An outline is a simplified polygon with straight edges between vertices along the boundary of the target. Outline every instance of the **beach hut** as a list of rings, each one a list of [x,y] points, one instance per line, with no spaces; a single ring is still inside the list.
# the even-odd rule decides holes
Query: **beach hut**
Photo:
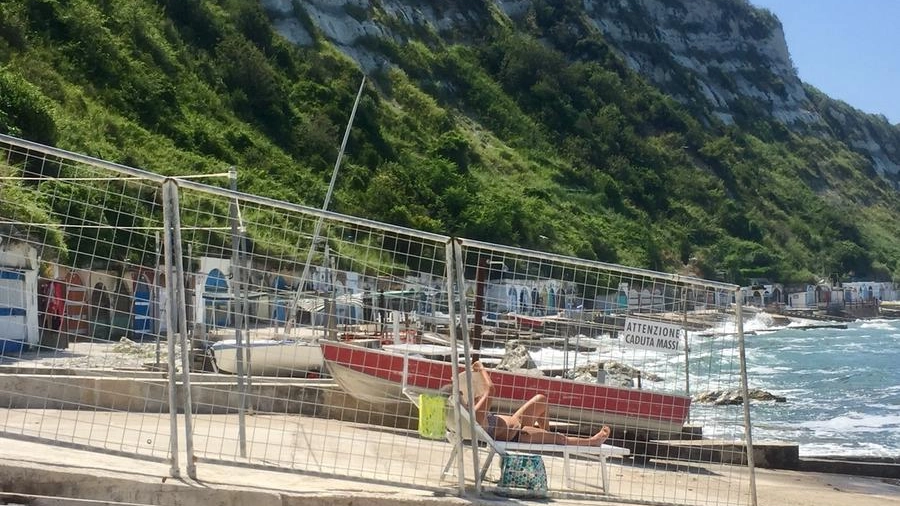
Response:
[[[98,339],[110,339],[111,335],[112,313],[110,293],[106,285],[102,282],[97,282],[91,289],[90,302],[91,313],[90,317],[91,327],[91,337]]]
[[[228,325],[229,303],[230,299],[229,286],[224,273],[215,267],[207,276],[204,285],[204,291],[203,295],[206,308],[206,314],[205,321],[215,327],[224,327]]]
[[[152,312],[152,283],[146,274],[142,272],[137,275],[134,285],[132,308],[132,335],[134,340],[140,340],[153,334],[155,329],[155,325],[154,316]]]
[[[89,332],[88,293],[81,275],[75,271],[71,271],[65,277],[63,281],[65,292],[65,302],[64,317],[62,327],[62,332],[68,335],[69,339],[81,336],[87,336]]]
[[[250,279],[250,285],[256,288],[251,291],[248,301],[249,304],[247,310],[252,320],[257,323],[261,322],[267,324],[271,321],[272,316],[271,303],[271,295],[267,289],[266,285],[265,276],[260,273],[255,272],[251,272]]]
[[[38,262],[36,249],[22,242],[4,241],[0,246],[0,354],[19,353],[27,347],[40,344],[38,307]]]
[[[285,277],[280,275],[275,278],[273,283],[274,295],[273,320],[281,325],[287,321],[287,312],[290,301],[292,295],[291,288]]]
[[[361,323],[363,316],[363,294],[357,291],[359,284],[358,273],[346,272],[337,272],[334,296],[335,303],[334,310],[336,317],[336,323],[340,325],[347,325]],[[425,296],[423,292],[410,290],[407,295],[408,311],[419,311]]]
[[[229,259],[225,259],[209,257],[201,257],[199,268],[195,278],[193,294],[194,304],[194,323],[203,324],[207,327],[219,327],[228,325],[229,310],[231,299],[230,289],[227,280],[227,274],[231,273],[231,264]]]
[[[113,268],[87,270],[82,275],[90,289],[86,299],[90,301],[88,315],[90,322],[89,333],[94,339],[117,340],[128,335],[131,330],[132,290],[131,281],[126,279],[122,270]]]
[[[518,292],[514,286],[509,286],[507,294],[508,294],[507,303],[507,311],[512,312],[517,312],[518,302]]]
[[[628,312],[629,306],[629,285],[626,283],[620,283],[618,287],[616,298],[616,310],[615,312],[619,313],[624,312]]]
[[[41,279],[39,283],[38,305],[40,316],[41,347],[63,349],[68,346],[68,337],[62,333],[65,321],[66,301],[66,289],[63,279]]]

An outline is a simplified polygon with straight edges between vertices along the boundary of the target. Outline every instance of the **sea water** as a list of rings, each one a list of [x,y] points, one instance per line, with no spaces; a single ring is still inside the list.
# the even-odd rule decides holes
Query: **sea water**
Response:
[[[761,316],[749,319],[744,326],[749,388],[763,390],[786,398],[786,402],[752,401],[750,411],[753,441],[778,441],[798,443],[801,456],[900,457],[900,320],[871,320],[848,323],[845,328],[817,328],[795,323],[781,327],[772,327],[772,319]],[[568,366],[612,359],[628,363],[628,356],[616,340],[604,335],[596,352],[576,353],[547,348],[531,353],[538,365]],[[707,366],[720,350],[737,367],[734,336],[727,333],[717,337],[692,333],[689,338],[693,348],[709,350],[706,355],[691,355],[692,368]],[[644,385],[656,389],[675,391],[682,388],[685,379],[681,373],[684,356],[660,354],[658,362],[652,361],[652,351],[641,363],[644,371],[664,375],[679,385]],[[706,437],[740,438],[743,434],[741,406],[731,406],[718,413],[727,415],[721,424],[711,424],[703,431]],[[725,388],[713,378],[703,378],[701,370],[690,379],[706,388]],[[691,410],[702,418],[712,409],[695,402]],[[737,382],[733,371],[723,375],[723,381]],[[696,393],[703,387],[694,386],[691,393]]]
[[[799,443],[800,455],[838,455],[900,457],[900,320],[869,320],[849,323],[846,328],[814,328],[806,330],[790,327],[747,335],[745,341],[749,386],[786,396],[785,403],[755,402],[751,405],[752,433],[754,440],[779,440]]]

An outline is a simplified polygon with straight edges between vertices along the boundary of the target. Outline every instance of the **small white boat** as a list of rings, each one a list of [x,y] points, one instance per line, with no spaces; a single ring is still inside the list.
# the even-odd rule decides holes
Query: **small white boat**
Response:
[[[311,373],[317,373],[324,368],[323,356],[319,343],[313,340],[252,340],[239,348],[235,339],[217,341],[206,349],[211,358],[216,371],[233,374],[237,374],[237,359],[239,349],[245,350],[244,373],[254,376],[304,377]]]
[[[446,327],[450,325],[450,314],[439,311],[434,311],[429,313],[421,313],[416,315],[416,317],[421,324],[431,328]],[[474,315],[469,314],[467,320],[470,325],[474,324]],[[458,324],[460,320],[458,314],[455,319],[456,323]]]

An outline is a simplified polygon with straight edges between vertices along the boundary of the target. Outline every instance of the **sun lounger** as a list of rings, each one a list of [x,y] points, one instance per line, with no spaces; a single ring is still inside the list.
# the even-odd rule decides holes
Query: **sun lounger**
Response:
[[[598,460],[601,466],[601,486],[604,493],[610,494],[607,459],[614,456],[621,457],[630,455],[630,451],[626,448],[605,444],[597,446],[558,445],[497,441],[490,437],[480,425],[471,421],[469,411],[459,402],[451,402],[442,396],[445,401],[447,408],[444,416],[447,440],[453,444],[453,449],[441,475],[442,479],[450,472],[461,448],[463,448],[464,441],[473,439],[473,434],[457,434],[453,423],[454,417],[453,412],[459,413],[464,431],[469,428],[474,428],[474,440],[473,449],[480,442],[486,443],[488,454],[480,471],[480,477],[483,481],[495,454],[504,455],[511,453],[544,454],[562,454],[564,463],[564,486],[573,489],[572,456],[588,457]],[[422,403],[418,393],[406,387],[406,371],[404,370],[402,391],[421,411]]]
[[[601,486],[604,493],[610,493],[607,459],[611,457],[621,457],[630,455],[630,451],[626,448],[605,444],[598,446],[561,445],[497,441],[490,437],[480,425],[474,423],[476,441],[486,443],[487,455],[481,468],[481,480],[485,477],[495,455],[505,455],[509,453],[544,454],[559,454],[563,455],[564,473],[564,486],[570,489],[574,488],[572,467],[573,465],[572,456],[587,457],[600,461],[601,469]],[[447,416],[447,438],[454,446],[442,473],[442,478],[452,469],[457,455],[457,451],[462,447],[461,442],[472,439],[468,433],[461,437],[452,429],[452,416]],[[462,418],[463,427],[469,425],[469,412],[463,408],[458,410]]]

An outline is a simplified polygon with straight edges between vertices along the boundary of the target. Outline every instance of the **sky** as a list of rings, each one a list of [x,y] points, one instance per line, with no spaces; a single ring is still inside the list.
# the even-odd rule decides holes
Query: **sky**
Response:
[[[790,55],[801,80],[815,87],[831,97],[845,102],[867,113],[882,114],[893,124],[900,124],[900,0],[749,0],[754,6],[766,8],[777,16],[782,23]]]

